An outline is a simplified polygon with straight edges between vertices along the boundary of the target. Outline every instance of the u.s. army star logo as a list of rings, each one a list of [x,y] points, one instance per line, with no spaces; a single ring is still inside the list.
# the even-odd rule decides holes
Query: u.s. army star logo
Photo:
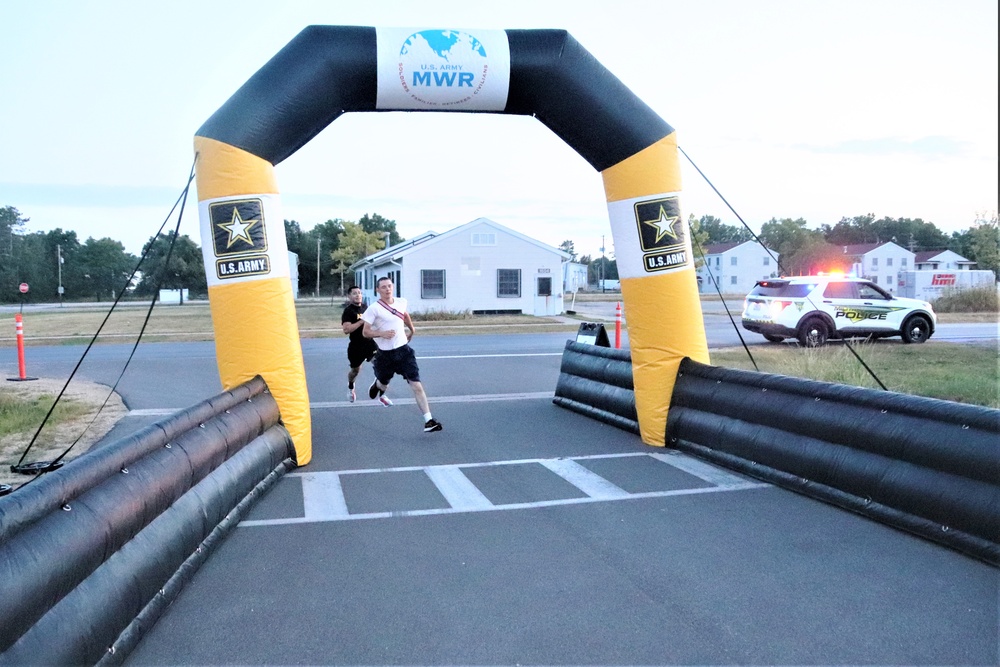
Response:
[[[634,203],[635,217],[639,234],[640,247],[643,254],[643,269],[648,272],[655,272],[679,268],[688,264],[689,259],[686,247],[685,228],[681,220],[678,197],[672,196]]]
[[[211,204],[209,208],[215,257],[222,257],[252,253],[267,252],[267,241],[261,199],[247,199],[245,200],[232,200]]]

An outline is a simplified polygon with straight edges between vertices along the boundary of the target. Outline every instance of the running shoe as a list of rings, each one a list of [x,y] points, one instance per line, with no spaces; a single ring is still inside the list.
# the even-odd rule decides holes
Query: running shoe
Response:
[[[424,428],[424,432],[432,432],[441,431],[443,428],[442,424],[441,424],[432,418],[425,423]]]
[[[384,394],[384,391],[379,389],[377,384],[377,380],[373,382],[368,391],[370,399],[374,399],[383,394]]]
[[[378,399],[381,404],[386,407],[389,407],[393,405],[393,402],[387,397],[383,395],[379,395]]]
[[[356,392],[354,388],[353,387],[349,389],[349,401],[352,403],[356,401]]]

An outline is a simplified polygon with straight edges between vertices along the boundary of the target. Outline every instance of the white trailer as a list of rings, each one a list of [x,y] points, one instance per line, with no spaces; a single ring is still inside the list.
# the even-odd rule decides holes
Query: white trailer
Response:
[[[950,292],[995,285],[997,279],[991,270],[928,270],[903,272],[899,273],[898,295],[904,297],[921,299],[927,301],[932,301]]]

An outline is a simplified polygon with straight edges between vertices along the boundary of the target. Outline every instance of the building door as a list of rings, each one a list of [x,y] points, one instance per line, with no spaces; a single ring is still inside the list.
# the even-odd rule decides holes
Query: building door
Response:
[[[551,276],[536,276],[536,290],[533,315],[538,316],[556,315],[556,300],[552,292],[552,280]]]

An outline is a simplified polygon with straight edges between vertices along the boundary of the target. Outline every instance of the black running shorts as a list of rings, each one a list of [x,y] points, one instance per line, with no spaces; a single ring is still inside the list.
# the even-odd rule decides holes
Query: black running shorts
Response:
[[[419,371],[414,352],[408,344],[392,350],[380,350],[372,362],[376,378],[384,385],[388,384],[396,373],[408,381],[420,382]]]
[[[350,341],[347,352],[350,368],[359,368],[365,360],[371,362],[378,349],[373,339],[361,343],[351,342]]]

